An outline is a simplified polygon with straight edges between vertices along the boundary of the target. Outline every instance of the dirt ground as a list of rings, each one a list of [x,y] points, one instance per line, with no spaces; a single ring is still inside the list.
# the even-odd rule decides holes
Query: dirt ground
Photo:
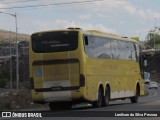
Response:
[[[26,82],[25,83],[21,83],[20,86],[21,86],[17,94],[15,91],[10,93],[7,95],[1,96],[0,99],[0,110],[23,110],[32,109],[43,108],[47,108],[48,106],[48,104],[37,104],[32,102],[31,94],[31,90],[28,88],[29,86],[28,87]],[[27,87],[25,87],[26,85]]]

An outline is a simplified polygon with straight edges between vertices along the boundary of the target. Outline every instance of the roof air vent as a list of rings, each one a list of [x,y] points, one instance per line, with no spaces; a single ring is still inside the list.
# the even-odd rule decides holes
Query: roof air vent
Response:
[[[81,28],[76,28],[70,27],[66,29],[72,29],[81,30]]]

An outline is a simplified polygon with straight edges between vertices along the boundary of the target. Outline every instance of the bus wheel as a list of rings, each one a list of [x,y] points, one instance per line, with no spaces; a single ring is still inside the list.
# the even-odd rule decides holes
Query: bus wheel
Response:
[[[99,87],[98,95],[98,99],[94,102],[92,103],[93,107],[98,108],[102,106],[103,96],[102,91]]]
[[[138,101],[139,91],[140,93],[138,86],[136,89],[136,95],[135,96],[130,98],[132,104],[133,103],[137,103]]]
[[[106,87],[105,96],[103,98],[103,107],[105,107],[109,105],[110,95],[109,89],[110,88]]]

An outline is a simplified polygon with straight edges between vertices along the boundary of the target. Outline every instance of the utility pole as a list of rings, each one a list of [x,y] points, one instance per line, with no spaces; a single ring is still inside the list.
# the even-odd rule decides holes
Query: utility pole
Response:
[[[12,73],[12,51],[11,38],[11,29],[10,32],[10,41],[9,39],[10,47],[10,86],[11,92],[13,88],[12,89],[13,84]]]
[[[14,14],[3,12],[0,11],[0,13],[7,14],[11,16],[15,17],[15,21],[16,31],[16,90],[18,94],[18,90],[19,86],[18,87],[19,83],[19,58],[17,57],[19,57],[18,53],[19,55],[18,46],[18,41],[17,37],[18,33],[17,20],[17,14],[16,13]]]
[[[155,46],[155,41],[156,37],[155,39],[156,29],[156,22],[157,18],[153,18],[155,19],[155,24],[154,37],[154,51],[156,49]]]

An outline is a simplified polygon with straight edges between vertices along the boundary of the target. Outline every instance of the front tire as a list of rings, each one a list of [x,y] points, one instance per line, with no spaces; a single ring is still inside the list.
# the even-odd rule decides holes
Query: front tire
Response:
[[[136,88],[136,95],[135,96],[130,98],[132,104],[133,103],[137,103],[138,102],[139,92],[140,92],[138,88]]]

